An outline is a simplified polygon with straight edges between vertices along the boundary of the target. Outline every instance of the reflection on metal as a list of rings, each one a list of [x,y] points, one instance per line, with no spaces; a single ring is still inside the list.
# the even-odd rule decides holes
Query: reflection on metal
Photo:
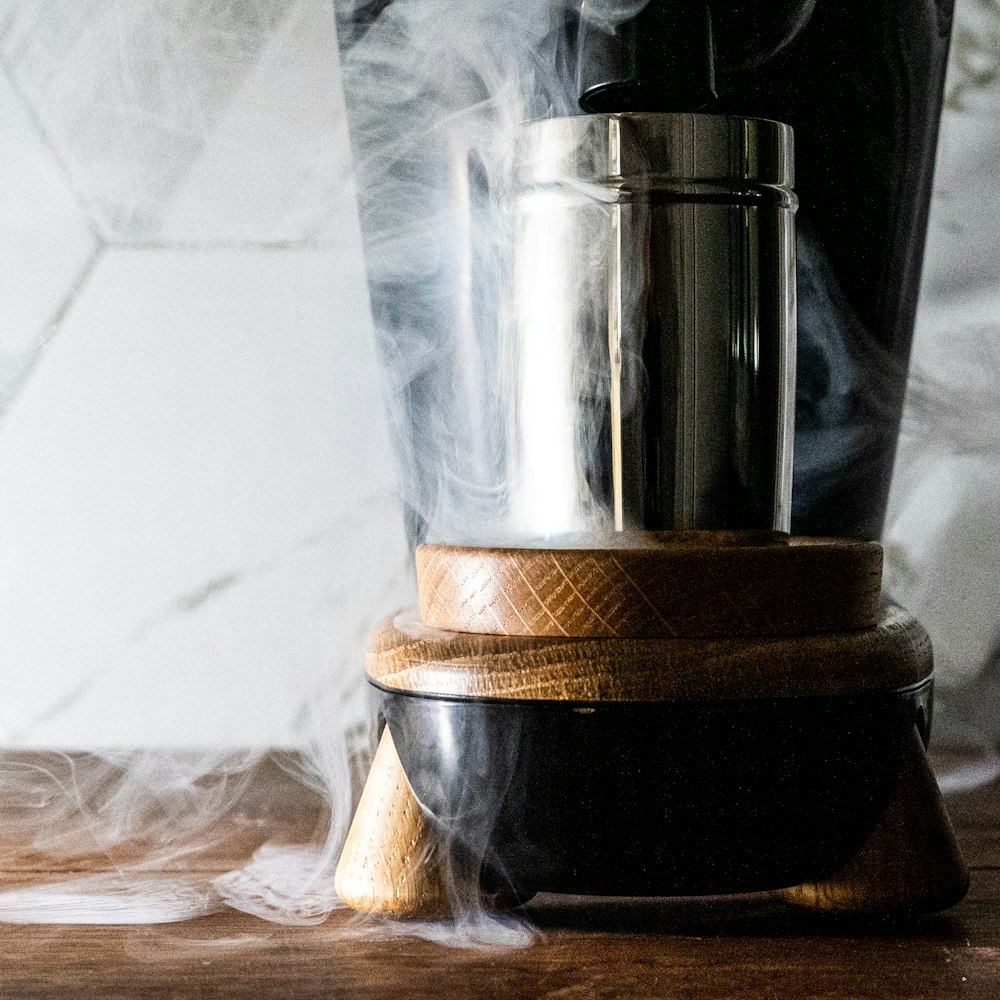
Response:
[[[622,274],[621,215],[620,206],[614,205],[611,210],[612,236],[611,251],[611,264],[609,278],[608,343],[610,367],[610,419],[613,495],[613,511],[616,531],[622,531],[624,526],[623,507],[624,500],[623,483],[622,399],[622,325],[623,321],[621,297]]]
[[[513,516],[522,537],[632,528],[781,528],[789,527],[794,373],[795,285],[791,131],[776,122],[687,114],[584,115],[529,123],[520,148],[512,311],[515,427],[511,444]]]

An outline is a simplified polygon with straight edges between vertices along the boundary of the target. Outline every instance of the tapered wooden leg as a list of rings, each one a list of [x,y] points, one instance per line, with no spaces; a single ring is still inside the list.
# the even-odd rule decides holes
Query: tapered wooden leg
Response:
[[[443,847],[432,824],[419,807],[404,773],[387,726],[383,733],[336,871],[335,886],[342,901],[352,908],[366,912],[404,916],[434,917],[447,915],[450,909],[442,873]]]
[[[822,882],[801,884],[775,893],[786,901],[816,910],[864,914],[897,914],[938,912],[959,902],[968,890],[969,877],[916,727],[906,749],[898,784],[879,822],[855,857],[838,874]]]

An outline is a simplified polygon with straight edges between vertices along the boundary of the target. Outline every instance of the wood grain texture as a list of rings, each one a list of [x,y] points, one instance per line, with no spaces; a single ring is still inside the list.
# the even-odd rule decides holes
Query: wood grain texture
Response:
[[[116,927],[0,927],[0,994],[7,1000],[410,1000],[959,1000],[995,1000],[1000,994],[1000,872],[977,871],[970,898],[956,913],[899,926],[822,921],[769,899],[676,900],[604,900],[539,897],[524,915],[544,931],[535,944],[522,950],[448,948],[428,941],[360,929],[351,913],[339,910],[320,926],[277,926],[238,912],[223,913],[178,926]]]
[[[216,757],[217,771],[204,775],[198,785],[199,794],[213,797],[215,808],[206,818],[206,825],[182,831],[189,840],[188,850],[177,851],[176,811],[146,810],[128,836],[119,828],[114,839],[95,817],[121,809],[121,801],[133,793],[136,775],[181,775],[205,771],[205,751],[119,748],[106,754],[9,749],[0,752],[0,871],[32,873],[97,872],[150,860],[158,871],[184,872],[229,871],[233,858],[248,857],[266,843],[305,843],[323,822],[330,806],[318,790],[295,784],[289,777],[304,767],[300,755],[278,749],[265,754],[237,748]],[[364,760],[364,773],[357,776],[358,792],[368,771]]]
[[[413,917],[445,915],[449,907],[441,872],[441,857],[435,831],[421,810],[404,773],[389,731],[385,727],[336,870],[335,887],[342,901],[352,908],[363,912]]]
[[[873,628],[800,637],[705,639],[579,639],[474,635],[427,629],[413,616],[397,616],[378,629],[369,644],[368,675],[382,686],[424,693],[529,699],[639,701],[782,697],[837,694],[892,689],[923,680],[932,672],[932,655],[926,631],[909,613],[887,602]]]
[[[797,635],[871,627],[877,621],[883,554],[877,542],[792,537],[774,532],[671,532],[628,536],[614,547],[572,548],[482,548],[445,545],[418,546],[416,555],[421,619],[427,626],[454,631],[496,635],[645,638]]]
[[[872,915],[937,912],[957,904],[966,895],[970,876],[963,860],[917,730],[913,729],[903,761],[899,781],[882,817],[856,856],[836,875],[820,883],[806,883],[776,893],[790,903],[822,911]]]
[[[961,846],[975,861],[969,896],[949,912],[896,923],[832,916],[794,908],[769,896],[709,899],[600,899],[544,895],[521,911],[542,933],[531,947],[519,950],[457,949],[399,934],[407,927],[396,920],[391,936],[373,919],[361,924],[349,910],[336,910],[323,925],[282,927],[233,910],[181,924],[153,926],[28,926],[0,924],[0,996],[14,1000],[239,1000],[250,997],[271,1000],[671,1000],[956,1000],[996,1000],[1000,991],[1000,788],[997,784],[948,801]],[[245,806],[250,815],[275,821],[287,810],[318,818],[311,794],[276,768],[270,780],[255,784]],[[53,875],[24,869],[37,863],[33,856],[12,873],[0,867],[0,891]],[[247,844],[235,838],[212,863],[231,869],[246,861]]]

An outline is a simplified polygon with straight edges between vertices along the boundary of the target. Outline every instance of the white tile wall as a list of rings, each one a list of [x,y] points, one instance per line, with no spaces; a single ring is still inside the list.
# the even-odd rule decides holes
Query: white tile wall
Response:
[[[258,0],[236,4],[222,0],[138,0],[126,4],[115,0],[16,2],[1,25],[0,52],[19,87],[28,95],[74,185],[104,236],[111,241],[299,240],[311,234],[343,189],[345,156],[342,98],[339,85],[333,5],[322,0]]]
[[[996,250],[1000,227],[1000,105],[961,112],[946,109],[942,122],[935,181],[935,197],[924,274],[921,326],[925,331],[938,323],[941,308],[951,311],[984,294],[993,296],[1000,285],[1000,262]]]
[[[345,199],[350,193],[350,154],[343,126],[345,110],[339,81],[331,76],[336,57],[330,46],[334,36],[333,5],[297,2],[291,8],[215,124],[197,159],[178,181],[159,223],[158,239],[180,241],[232,239],[263,242],[290,242],[314,239],[324,219],[330,221],[334,239],[342,230],[354,208]]]
[[[14,154],[0,158],[0,279],[10,400],[0,423],[0,746],[291,744],[302,732],[301,713],[322,694],[359,703],[362,639],[371,623],[409,597],[408,556],[394,484],[355,207],[348,179],[350,161],[332,10],[319,1],[191,4],[151,0],[89,3],[7,3],[0,7],[0,49],[8,75],[0,84],[0,133]],[[23,357],[31,375],[22,385],[12,374]],[[332,220],[321,242],[312,237],[322,220]]]
[[[345,650],[358,654],[358,634],[368,616],[388,610],[386,588],[406,565],[399,516],[391,501],[391,471],[370,328],[357,299],[361,271],[353,246],[324,250],[107,250],[31,380],[9,411],[0,443],[0,620],[5,622],[0,734],[45,742],[146,739],[156,742],[290,740],[295,711],[320,678],[341,664]],[[83,686],[85,697],[66,705]]]
[[[406,598],[406,549],[396,508],[355,214],[332,6],[325,0],[46,0],[0,1],[0,744],[281,743],[294,739],[299,711],[320,689],[358,691],[360,638],[371,616]],[[889,526],[890,580],[936,635],[946,684],[967,680],[983,667],[997,636],[974,625],[996,610],[999,451],[921,457],[921,441],[903,440]],[[984,349],[999,342],[1000,269],[996,252],[1000,174],[1000,94],[996,85],[968,93],[964,107],[946,111],[915,363],[940,372],[943,357],[964,357],[997,396]],[[952,399],[969,401],[970,425],[986,441],[999,406],[975,404],[959,365],[946,380]]]

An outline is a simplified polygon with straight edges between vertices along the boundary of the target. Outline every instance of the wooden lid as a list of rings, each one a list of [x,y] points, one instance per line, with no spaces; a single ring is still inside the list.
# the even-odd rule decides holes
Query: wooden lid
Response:
[[[814,696],[892,690],[927,679],[933,668],[928,634],[911,614],[888,602],[883,606],[876,625],[867,629],[792,637],[634,639],[630,638],[561,638],[476,635],[429,629],[412,612],[388,621],[373,635],[368,654],[369,677],[382,686],[418,693],[511,699],[589,701],[670,701]]]
[[[593,548],[504,548],[421,545],[416,552],[420,613],[425,625],[446,630],[494,635],[645,638],[797,635],[872,627],[878,619],[882,564],[882,547],[874,542],[789,536],[778,532],[707,532],[695,531],[614,536]]]

